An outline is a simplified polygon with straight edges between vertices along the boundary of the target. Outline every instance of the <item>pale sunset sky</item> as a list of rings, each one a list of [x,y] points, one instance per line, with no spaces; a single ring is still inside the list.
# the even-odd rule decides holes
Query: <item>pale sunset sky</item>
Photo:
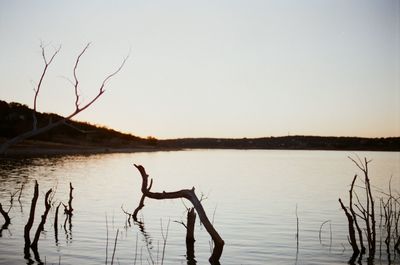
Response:
[[[83,103],[95,95],[104,77],[116,69],[126,55],[131,54],[122,71],[110,81],[103,96],[87,110],[78,115],[75,119],[109,127],[143,137],[152,136],[159,138],[202,137],[252,137],[298,135],[381,137],[400,136],[400,0],[339,0],[189,1],[185,0],[123,1],[42,1],[0,0],[0,99],[33,106],[33,85],[38,82],[43,66],[40,50],[41,41],[46,44],[49,55],[61,44],[61,50],[50,67],[38,99],[38,111],[67,115],[74,110],[74,89],[65,78],[72,78],[73,65],[77,56],[88,42],[93,43],[82,58],[78,69]]]

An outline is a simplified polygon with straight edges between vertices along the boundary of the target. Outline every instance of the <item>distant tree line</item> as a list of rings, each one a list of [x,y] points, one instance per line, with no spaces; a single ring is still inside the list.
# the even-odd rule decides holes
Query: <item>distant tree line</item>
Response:
[[[278,149],[305,150],[348,150],[383,151],[400,151],[400,137],[382,138],[339,137],[302,136],[284,136],[282,137],[245,138],[237,139],[201,138],[191,138],[167,140],[162,141],[161,144],[166,147],[189,148],[205,148],[210,149],[214,148],[225,149]]]

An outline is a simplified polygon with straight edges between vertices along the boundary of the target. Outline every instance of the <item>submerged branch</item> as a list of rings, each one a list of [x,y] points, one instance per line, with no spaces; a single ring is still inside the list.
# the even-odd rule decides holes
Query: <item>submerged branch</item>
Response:
[[[196,196],[194,187],[191,189],[183,189],[178,191],[170,192],[152,192],[150,191],[152,180],[149,187],[148,182],[148,176],[143,166],[139,165],[135,165],[142,177],[142,187],[141,189],[144,196],[150,198],[158,200],[171,199],[175,199],[184,198],[190,201],[196,210],[199,216],[200,220],[213,240],[215,244],[212,254],[209,260],[211,264],[219,264],[219,260],[222,254],[224,242],[209,220],[201,203],[197,196]]]
[[[1,202],[0,204],[0,212],[3,216],[5,220],[5,224],[2,226],[8,226],[11,222],[11,220],[8,214],[3,208]]]
[[[25,258],[27,259],[31,258],[30,257],[29,249],[31,244],[30,237],[30,231],[32,227],[34,221],[36,205],[38,197],[39,186],[37,181],[35,181],[34,192],[31,205],[29,217],[27,222],[24,228],[24,237],[25,245],[24,250]]]
[[[348,220],[349,238],[349,242],[353,250],[353,254],[350,260],[349,261],[350,264],[353,264],[360,252],[359,248],[358,247],[355,233],[353,216],[349,213],[347,209],[342,202],[340,198],[339,197],[339,202]]]
[[[41,217],[41,221],[39,224],[34,237],[31,247],[33,250],[37,250],[38,241],[39,241],[40,234],[44,229],[44,225],[45,225],[48,213],[51,207],[51,201],[50,196],[52,192],[52,189],[49,189],[46,194],[45,197],[45,210],[42,216]]]

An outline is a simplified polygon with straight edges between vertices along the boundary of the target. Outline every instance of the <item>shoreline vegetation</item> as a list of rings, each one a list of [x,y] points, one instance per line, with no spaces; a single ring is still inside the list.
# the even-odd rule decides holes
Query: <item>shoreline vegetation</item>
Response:
[[[301,136],[302,135],[274,137],[227,139],[229,138],[186,138],[161,140],[151,136],[144,138],[129,134],[119,132],[108,128],[70,120],[51,130],[11,147],[7,152],[7,156],[65,155],[76,154],[86,154],[132,152],[166,151],[190,149],[254,149],[277,150],[337,150],[360,151],[400,151],[400,137],[377,138],[345,137]],[[32,129],[33,110],[25,105],[13,102],[9,103],[0,100],[0,144],[17,135]],[[42,113],[36,113],[38,124],[42,125],[62,119],[63,117],[56,114]]]

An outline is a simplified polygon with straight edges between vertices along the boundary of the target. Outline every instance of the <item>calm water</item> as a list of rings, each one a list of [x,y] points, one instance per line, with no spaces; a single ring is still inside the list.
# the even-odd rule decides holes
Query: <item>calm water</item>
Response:
[[[295,151],[264,151],[205,150],[201,151],[188,151],[98,155],[27,159],[18,161],[0,160],[0,201],[8,210],[10,195],[24,185],[20,204],[16,198],[9,214],[13,221],[8,230],[4,230],[0,239],[0,264],[23,264],[29,262],[23,258],[23,228],[27,220],[33,193],[34,179],[38,180],[40,189],[35,222],[31,232],[32,238],[44,208],[44,193],[50,188],[57,187],[53,202],[68,202],[69,181],[74,187],[72,227],[63,227],[64,216],[60,210],[60,226],[57,242],[53,228],[55,207],[51,210],[39,243],[39,251],[42,261],[51,264],[105,264],[107,255],[110,264],[117,228],[119,232],[114,264],[136,264],[150,264],[152,259],[160,264],[163,241],[161,225],[165,234],[167,225],[170,219],[164,264],[186,264],[185,228],[177,222],[184,221],[186,212],[182,201],[157,201],[146,199],[144,208],[139,215],[144,221],[149,248],[146,247],[145,237],[136,224],[129,227],[121,207],[132,213],[141,198],[141,178],[132,163],[143,165],[154,180],[152,191],[172,191],[195,186],[199,197],[202,193],[206,198],[203,202],[206,211],[218,231],[226,243],[220,264],[345,264],[351,255],[350,247],[347,242],[347,228],[346,219],[337,201],[340,196],[347,202],[347,192],[354,174],[359,172],[347,156],[356,154],[374,160],[370,165],[371,181],[375,187],[386,188],[392,175],[392,189],[400,191],[400,153],[377,152]],[[198,264],[207,264],[210,253],[210,237],[196,219],[195,238],[195,253]],[[299,225],[299,249],[296,248],[296,204],[298,209]],[[328,220],[322,230],[322,242],[318,239],[321,223]],[[388,264],[385,254],[375,264]],[[398,256],[393,264],[400,264]],[[107,249],[107,225],[109,241]],[[0,216],[0,225],[4,219]]]

